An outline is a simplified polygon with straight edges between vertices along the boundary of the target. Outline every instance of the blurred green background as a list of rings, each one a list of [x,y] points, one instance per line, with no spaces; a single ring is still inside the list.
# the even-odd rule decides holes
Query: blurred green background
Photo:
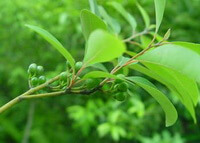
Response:
[[[113,142],[130,143],[184,143],[182,142],[195,143],[200,142],[200,130],[199,125],[200,117],[199,113],[200,107],[196,107],[198,123],[195,125],[185,108],[178,102],[176,98],[171,96],[171,98],[179,113],[179,118],[176,124],[166,129],[164,115],[160,107],[150,95],[136,87],[135,92],[127,101],[121,103],[103,95],[83,96],[78,96],[72,95],[60,97],[40,99],[33,101],[35,107],[30,135],[30,143],[77,143],[81,142],[86,143],[109,143]],[[89,5],[87,0],[1,0],[0,3],[0,105],[4,104],[10,100],[28,89],[26,68],[33,62],[44,66],[47,77],[52,77],[63,70],[65,66],[65,59],[44,40],[39,36],[25,27],[24,24],[31,24],[39,26],[49,31],[70,51],[77,61],[82,59],[84,51],[84,39],[81,31],[80,20],[79,16],[81,9],[89,9]],[[171,41],[187,41],[200,43],[200,0],[168,0],[165,14],[160,33],[162,35],[166,32],[168,28],[172,29]],[[27,122],[28,114],[32,108],[33,102],[25,101],[17,105],[0,116],[0,143],[18,143],[22,142]],[[115,0],[121,3],[136,18],[139,26],[138,31],[142,30],[144,26],[141,16],[135,4],[135,0]],[[126,33],[128,24],[105,3],[109,0],[98,0],[98,4],[103,5],[107,11],[121,23],[124,36]],[[140,4],[147,10],[151,18],[151,23],[155,22],[155,16],[153,0],[139,0]],[[164,93],[170,95],[169,91],[159,84],[154,82]]]

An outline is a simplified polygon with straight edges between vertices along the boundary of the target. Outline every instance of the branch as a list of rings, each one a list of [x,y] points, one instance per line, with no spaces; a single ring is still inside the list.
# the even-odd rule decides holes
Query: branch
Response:
[[[149,33],[149,31],[150,30],[146,29],[145,30],[139,33],[137,33],[128,38],[123,40],[124,42],[128,42],[135,38]]]
[[[21,97],[29,95],[34,93],[35,92],[40,90],[46,87],[50,84],[59,79],[60,77],[60,75],[57,76],[49,80],[45,83],[38,86],[34,88],[30,89],[24,93],[15,98],[4,105],[0,107],[0,113],[1,113],[12,107],[14,105],[21,101],[20,97],[21,99]]]
[[[27,95],[20,97],[18,97],[18,100],[23,101],[21,100],[30,99],[38,98],[47,97],[58,96],[63,95],[67,92],[63,91],[60,91],[58,92],[47,93],[41,94],[31,95]]]

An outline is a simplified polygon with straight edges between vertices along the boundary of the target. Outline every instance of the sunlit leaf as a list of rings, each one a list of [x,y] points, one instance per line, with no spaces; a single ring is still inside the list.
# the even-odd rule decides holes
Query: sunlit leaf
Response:
[[[71,55],[63,46],[54,36],[47,31],[39,27],[31,25],[26,24],[26,28],[27,27],[36,32],[40,35],[46,40],[57,50],[64,56],[66,60],[68,60],[72,68],[74,68],[75,61],[73,57]]]
[[[120,56],[124,53],[126,49],[124,43],[119,39],[116,36],[112,35],[105,31],[101,30],[95,30],[90,36],[88,42],[88,48],[84,58],[84,63],[87,64],[93,64],[97,63],[110,61]]]
[[[198,46],[199,48],[200,46],[197,44],[190,44],[178,45],[178,43],[176,44],[167,44],[156,48],[146,53],[139,58],[139,59],[164,65],[178,71],[195,80],[198,82],[200,82],[200,65],[199,67],[200,59],[200,54]],[[193,46],[187,46],[189,45],[195,45]]]
[[[154,0],[156,13],[156,33],[157,33],[161,24],[163,18],[166,2],[166,0]]]
[[[91,12],[87,10],[82,10],[81,13],[81,17],[80,15],[81,19],[82,31],[86,40],[87,41],[91,33],[97,29],[100,29],[107,30],[107,27],[105,23],[97,16]]]

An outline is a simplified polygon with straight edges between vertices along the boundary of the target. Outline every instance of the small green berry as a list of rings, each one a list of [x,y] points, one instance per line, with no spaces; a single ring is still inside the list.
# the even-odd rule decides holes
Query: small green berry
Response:
[[[87,79],[85,83],[86,83],[86,85],[87,89],[91,89],[96,87],[100,84],[100,80],[98,79],[94,79],[90,78],[92,79]]]
[[[118,83],[118,87],[117,85],[118,90],[122,92],[126,92],[128,88],[128,87],[127,83],[123,82],[119,84]]]
[[[122,74],[118,74],[117,77],[121,79],[117,79],[116,78],[115,83],[122,83],[123,82],[122,78],[123,79],[126,77]]]
[[[46,77],[44,76],[40,76],[39,79],[39,84],[42,84],[46,82]]]
[[[62,72],[60,75],[60,79],[63,81],[67,81],[68,76],[68,72]]]
[[[31,85],[33,86],[37,86],[38,84],[38,78],[37,77],[33,77],[32,79],[31,77]]]
[[[81,62],[77,62],[75,65],[75,69],[76,71],[80,70],[80,69],[83,65],[83,63]]]
[[[66,61],[66,66],[69,67],[70,65],[69,61]]]
[[[37,74],[39,75],[43,74],[44,70],[43,66],[37,66]]]
[[[108,84],[104,84],[102,87],[103,92],[104,91],[108,91],[110,89],[110,85]]]
[[[119,92],[115,94],[114,97],[116,100],[120,101],[124,101],[126,98],[126,93],[124,92]]]
[[[37,65],[34,63],[33,63],[29,66],[28,71],[28,73],[32,75],[36,73],[37,69]]]

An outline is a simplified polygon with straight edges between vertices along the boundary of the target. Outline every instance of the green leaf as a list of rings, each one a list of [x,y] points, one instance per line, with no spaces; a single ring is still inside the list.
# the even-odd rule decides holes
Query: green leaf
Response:
[[[163,18],[166,2],[166,0],[154,0],[156,13],[156,33],[157,33],[161,24]]]
[[[141,42],[143,50],[144,49],[146,49],[149,45],[151,42],[153,40],[148,37],[143,35],[143,36],[140,37]]]
[[[103,30],[95,30],[90,36],[88,40],[88,48],[85,55],[84,59],[84,63],[87,64],[93,64],[97,63],[110,61],[120,56],[124,53],[126,49],[124,43],[119,39],[115,36],[110,34],[107,32]]]
[[[137,2],[137,6],[140,11],[141,14],[144,20],[146,28],[149,28],[150,24],[150,19],[148,14],[142,6],[138,3]]]
[[[87,10],[82,10],[81,13],[81,19],[82,31],[86,40],[87,41],[91,33],[97,29],[100,29],[107,30],[107,27],[105,23],[97,16],[91,12]]]
[[[159,64],[157,64],[149,62],[143,62],[143,64],[149,68],[149,69],[155,73],[161,78],[165,81],[166,86],[177,95],[180,100],[184,105],[190,113],[194,120],[195,123],[196,121],[196,119],[194,107],[195,106],[197,105],[199,93],[197,85],[195,81],[172,69]]]
[[[36,32],[40,35],[47,41],[57,50],[64,56],[67,61],[68,59],[68,61],[73,69],[74,69],[75,60],[74,59],[72,56],[63,46],[54,36],[47,31],[39,27],[31,25],[26,24],[25,26]]]
[[[200,82],[200,65],[199,67],[200,59],[200,51],[198,47],[200,47],[198,44],[186,44],[182,45],[174,44],[169,44],[165,45],[158,47],[157,48],[147,52],[138,59],[143,60],[159,64],[164,65],[178,71],[178,72],[182,73],[187,76],[197,81],[198,82]]]
[[[151,95],[152,95],[155,100],[160,104],[165,113],[166,121],[166,126],[170,126],[172,125],[176,122],[177,118],[178,117],[177,112],[175,108],[168,98],[161,92],[149,81],[148,80],[141,77],[129,77],[126,79],[135,83],[139,86],[143,88],[145,90]]]
[[[90,8],[93,13],[99,16],[100,15],[99,12],[98,6],[96,0],[89,0]]]
[[[113,32],[116,32],[114,33],[119,34],[121,30],[121,28],[118,22],[113,18],[109,15],[108,14],[102,6],[99,6],[99,8],[100,14],[107,23],[111,28]]]
[[[131,59],[128,57],[127,57],[122,56],[118,58],[118,66],[122,66],[123,65]],[[137,62],[133,63],[129,65],[137,64]]]
[[[91,72],[90,72],[84,75],[82,79],[95,78],[108,78],[117,79],[121,79],[115,75],[113,75],[109,73],[101,71],[93,71]]]
[[[199,54],[200,56],[200,44],[193,43],[187,42],[182,42],[178,41],[180,42],[172,42],[172,44],[178,45],[191,50]]]
[[[101,63],[97,63],[93,65],[92,66],[92,67],[103,71],[106,72],[108,72],[107,68],[102,64]]]
[[[167,29],[169,30],[165,33],[163,40],[166,41],[168,40],[171,34],[171,29]]]
[[[108,4],[110,5],[123,16],[126,21],[131,25],[132,29],[133,33],[134,32],[137,26],[137,24],[135,18],[129,13],[124,9],[122,5],[118,3],[113,1],[114,2],[109,2]]]
[[[144,61],[142,62],[145,66],[149,67],[147,68],[139,64],[128,67],[142,73],[158,81],[163,84],[168,88],[177,96],[187,109],[190,113],[194,120],[195,123],[196,121],[194,106],[196,106],[197,105],[199,93],[197,85],[194,80],[192,80],[188,78],[182,74],[170,68],[166,67],[163,65],[153,63]]]

